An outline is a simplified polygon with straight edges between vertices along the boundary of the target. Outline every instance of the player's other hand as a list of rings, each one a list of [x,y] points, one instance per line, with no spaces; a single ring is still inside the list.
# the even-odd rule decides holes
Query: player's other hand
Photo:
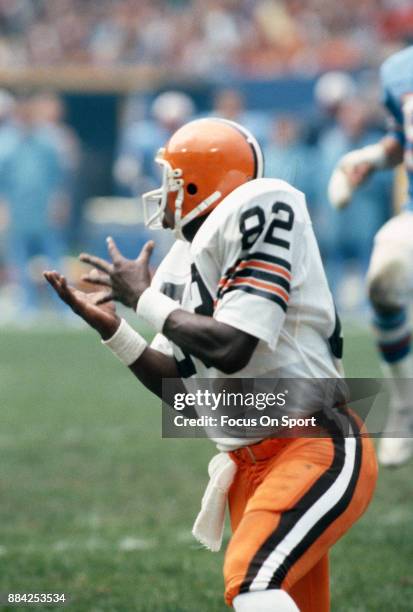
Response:
[[[143,292],[150,286],[151,280],[149,261],[154,248],[154,241],[147,241],[137,259],[129,260],[121,254],[113,239],[110,236],[107,240],[108,249],[112,263],[89,254],[82,254],[78,257],[83,262],[94,267],[88,274],[82,276],[82,280],[100,286],[108,288],[106,294],[99,300],[98,304],[102,304],[108,301],[116,300],[131,308],[136,309],[138,301]]]
[[[357,188],[367,180],[367,179],[375,169],[374,164],[367,162],[361,162],[356,164],[348,163],[343,163],[342,168],[343,172],[345,173],[350,184],[353,189]]]
[[[44,277],[63,301],[78,315],[99,333],[104,340],[108,339],[113,336],[120,324],[120,319],[116,313],[114,302],[105,301],[102,305],[100,301],[106,293],[101,291],[90,293],[86,293],[69,286],[65,277],[55,271],[44,271]]]
[[[357,150],[347,154],[340,160],[331,176],[328,187],[328,196],[331,203],[335,208],[340,209],[348,205],[353,195],[353,193],[359,186],[363,184],[376,168],[374,164],[362,158],[362,150]]]

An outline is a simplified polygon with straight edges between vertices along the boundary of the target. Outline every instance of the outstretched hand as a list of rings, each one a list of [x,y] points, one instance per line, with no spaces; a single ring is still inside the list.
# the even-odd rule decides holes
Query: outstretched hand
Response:
[[[101,303],[101,299],[105,296],[105,292],[100,291],[91,293],[86,293],[69,286],[65,277],[55,271],[44,271],[44,277],[63,301],[78,315],[83,319],[101,335],[103,339],[108,339],[115,333],[120,323],[120,318],[116,315],[115,304],[105,299],[105,303]]]
[[[352,188],[355,189],[364,183],[374,170],[374,166],[370,163],[366,162],[361,162],[357,164],[343,164],[342,169],[346,175],[349,181]]]
[[[154,241],[147,241],[137,259],[129,260],[121,254],[112,237],[107,238],[107,244],[112,263],[98,257],[85,253],[79,256],[81,261],[94,267],[88,274],[82,276],[82,280],[97,286],[108,288],[97,302],[98,305],[113,300],[121,302],[126,306],[135,309],[142,293],[150,286],[151,278],[149,267],[149,261],[154,248]]]

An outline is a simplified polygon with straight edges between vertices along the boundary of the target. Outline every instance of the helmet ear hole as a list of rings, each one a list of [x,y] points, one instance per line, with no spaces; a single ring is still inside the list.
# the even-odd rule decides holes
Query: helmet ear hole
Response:
[[[198,189],[197,185],[193,183],[189,183],[186,189],[188,194],[190,195],[194,195],[197,193]]]

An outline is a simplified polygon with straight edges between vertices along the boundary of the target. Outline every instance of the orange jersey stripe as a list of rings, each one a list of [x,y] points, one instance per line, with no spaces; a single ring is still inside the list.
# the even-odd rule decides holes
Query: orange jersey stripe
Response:
[[[234,269],[229,269],[228,274],[235,273],[243,269],[250,267],[261,269],[275,273],[281,276],[290,281],[291,279],[291,275],[289,271],[282,267],[274,264],[269,263],[256,260],[249,261],[245,261],[240,264]],[[228,281],[227,277],[222,277],[219,282],[218,287],[224,286]]]
[[[251,277],[242,277],[244,278],[233,279],[232,282],[228,283],[228,286],[244,284],[248,284],[259,289],[265,290],[280,296],[288,303],[289,297],[287,292],[280,287],[271,284],[266,282],[257,280]]]
[[[261,269],[276,273],[284,277],[288,280],[291,280],[291,275],[289,271],[282,267],[278,265],[260,261],[258,260],[247,261],[243,262],[238,266],[237,271],[251,266]]]

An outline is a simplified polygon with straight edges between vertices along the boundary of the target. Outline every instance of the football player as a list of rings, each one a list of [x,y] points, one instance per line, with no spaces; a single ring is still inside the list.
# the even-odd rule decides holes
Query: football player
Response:
[[[88,296],[69,287],[64,277],[53,271],[44,275],[63,300],[101,334],[104,342],[141,382],[161,398],[163,378],[258,377],[341,378],[341,342],[339,326],[303,194],[284,181],[263,178],[263,161],[260,147],[252,135],[241,126],[226,120],[211,118],[194,121],[177,130],[157,156],[163,175],[161,187],[143,196],[149,227],[172,228],[178,239],[151,281],[148,264],[154,244],[149,241],[136,261],[124,259],[111,238],[107,239],[112,262],[85,254],[80,258],[94,267],[85,279],[104,289]],[[222,536],[222,524],[212,534],[212,508],[208,508],[210,496],[216,501],[228,495],[233,535],[227,550],[224,568],[226,602],[238,612],[294,611],[325,612],[329,609],[328,550],[364,512],[372,496],[376,478],[375,454],[369,437],[359,436],[359,422],[344,409],[352,436],[334,435],[327,427],[322,437],[251,440],[234,437],[216,440],[221,453],[210,462],[211,481],[204,499],[206,511],[200,514],[193,530],[204,543],[217,550]],[[151,346],[115,313],[114,299],[130,307],[158,333]]]
[[[341,208],[348,204],[354,191],[374,172],[383,168],[391,168],[404,161],[409,181],[409,193],[404,210],[384,225],[376,236],[367,277],[369,296],[374,312],[373,323],[385,378],[391,379],[391,396],[388,419],[379,447],[378,458],[383,465],[392,466],[403,464],[411,457],[413,450],[411,435],[413,430],[413,361],[411,353],[411,333],[407,308],[413,289],[413,87],[413,45],[389,57],[381,67],[381,79],[384,103],[389,113],[390,127],[388,134],[379,142],[348,153],[339,162],[331,177],[329,185],[329,198],[334,207]],[[406,432],[406,437],[398,437],[402,432]]]

